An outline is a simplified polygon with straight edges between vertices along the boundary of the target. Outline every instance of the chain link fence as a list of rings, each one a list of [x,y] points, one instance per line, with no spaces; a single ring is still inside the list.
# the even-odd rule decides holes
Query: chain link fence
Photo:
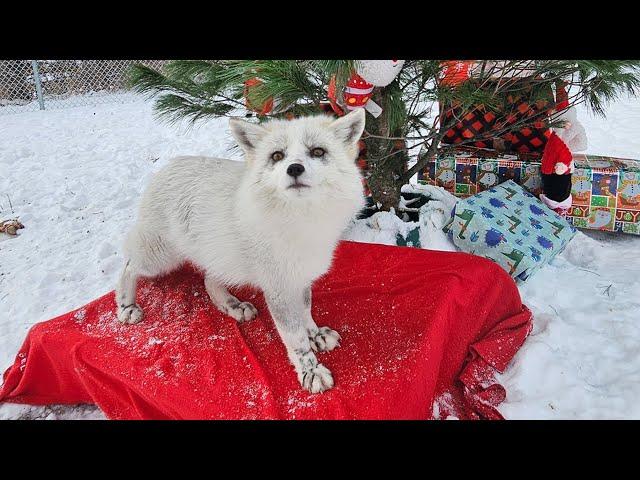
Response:
[[[128,69],[135,63],[142,63],[159,71],[168,61],[164,60],[1,60],[0,65],[0,114],[16,113],[41,109],[52,109],[112,102],[122,97],[113,94],[125,92],[128,88],[126,82]]]

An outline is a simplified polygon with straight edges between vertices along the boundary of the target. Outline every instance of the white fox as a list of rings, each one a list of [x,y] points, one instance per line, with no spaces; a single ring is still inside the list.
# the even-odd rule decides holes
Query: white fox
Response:
[[[289,120],[273,120],[260,125],[236,119],[229,121],[232,133],[244,152],[245,162],[195,156],[175,158],[154,176],[142,197],[136,224],[126,238],[124,249],[126,263],[116,289],[118,319],[125,324],[142,321],[144,311],[136,302],[136,284],[139,276],[152,277],[169,272],[188,260],[204,271],[206,289],[217,308],[240,322],[254,318],[258,312],[251,303],[242,301],[229,293],[227,286],[252,285],[263,291],[269,310],[302,386],[313,393],[325,391],[334,385],[331,372],[318,361],[314,351],[330,351],[338,345],[340,337],[337,331],[316,325],[311,314],[311,287],[313,282],[328,270],[334,250],[345,227],[364,205],[361,174],[356,164],[357,143],[364,129],[365,113],[361,108],[337,119],[325,115]]]

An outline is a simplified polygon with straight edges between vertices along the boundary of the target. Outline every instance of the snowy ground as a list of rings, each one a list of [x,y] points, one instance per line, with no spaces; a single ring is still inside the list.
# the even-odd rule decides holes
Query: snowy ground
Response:
[[[118,103],[0,116],[0,219],[18,216],[26,226],[17,239],[0,235],[0,371],[10,365],[30,326],[80,306],[114,288],[122,260],[118,252],[122,236],[133,220],[137,198],[150,175],[176,154],[208,154],[235,158],[225,120],[213,120],[192,128],[163,125],[153,117],[150,103],[132,95],[123,95]],[[580,232],[561,255],[520,288],[523,300],[535,312],[534,331],[501,379],[509,394],[500,409],[507,419],[531,418],[640,418],[640,357],[637,353],[640,340],[640,237]],[[589,153],[640,158],[640,100],[627,99],[611,106],[606,121],[579,111],[590,138]],[[96,407],[33,407],[0,404],[0,418],[104,418]],[[377,218],[378,232],[356,225],[345,237],[365,241],[394,243],[396,231],[404,226],[388,216]],[[423,236],[423,247],[438,249],[453,249],[444,236]]]

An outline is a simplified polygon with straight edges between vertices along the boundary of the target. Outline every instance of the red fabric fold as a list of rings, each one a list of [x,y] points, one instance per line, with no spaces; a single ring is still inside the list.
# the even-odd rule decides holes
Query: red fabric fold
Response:
[[[113,291],[77,310],[32,327],[13,365],[5,372],[0,401],[34,404],[96,403],[111,419],[421,419],[455,417],[462,418],[502,418],[495,407],[505,398],[505,390],[495,381],[494,372],[503,370],[524,341],[531,328],[531,312],[523,305],[514,282],[498,265],[479,257],[466,254],[350,242],[340,243],[330,272],[314,284],[313,312],[317,325],[334,327],[342,336],[341,347],[317,356],[333,372],[336,387],[322,394],[312,395],[301,389],[260,293],[246,289],[233,292],[243,300],[252,301],[261,312],[255,320],[241,325],[214,309],[206,293],[201,274],[189,266],[164,277],[140,282],[137,299],[145,311],[145,320],[138,325],[121,325],[116,321]]]

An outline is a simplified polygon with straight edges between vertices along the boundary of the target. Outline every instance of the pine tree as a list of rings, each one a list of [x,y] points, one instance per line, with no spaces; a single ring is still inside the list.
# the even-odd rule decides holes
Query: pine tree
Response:
[[[434,157],[446,131],[457,121],[456,117],[446,120],[440,115],[439,105],[455,106],[457,112],[464,112],[477,105],[497,113],[505,111],[504,99],[512,95],[523,95],[523,83],[517,76],[527,72],[527,93],[530,104],[544,98],[560,82],[564,82],[569,92],[569,107],[585,102],[597,114],[604,116],[606,104],[626,93],[635,95],[640,85],[640,61],[614,60],[537,60],[481,61],[475,63],[473,80],[453,86],[442,82],[444,62],[437,60],[407,60],[396,78],[390,85],[373,89],[372,98],[384,110],[378,118],[368,115],[364,139],[367,150],[367,161],[370,167],[366,178],[374,202],[383,210],[398,209],[401,188]],[[319,113],[319,104],[327,100],[327,92],[331,77],[335,78],[337,92],[341,92],[357,65],[356,60],[187,60],[169,62],[161,72],[142,65],[134,65],[130,75],[131,84],[137,91],[156,96],[155,110],[159,115],[170,121],[186,118],[195,121],[212,116],[244,116],[246,103],[259,106],[272,99],[278,104],[271,116],[286,116]],[[548,117],[544,114],[534,115],[493,130],[489,135],[496,136],[543,121],[551,127],[561,125],[557,119],[562,110]],[[257,77],[262,81],[245,93],[245,82]],[[465,139],[460,145],[471,144],[484,138],[478,136]],[[261,122],[266,117],[259,114],[258,118]]]

